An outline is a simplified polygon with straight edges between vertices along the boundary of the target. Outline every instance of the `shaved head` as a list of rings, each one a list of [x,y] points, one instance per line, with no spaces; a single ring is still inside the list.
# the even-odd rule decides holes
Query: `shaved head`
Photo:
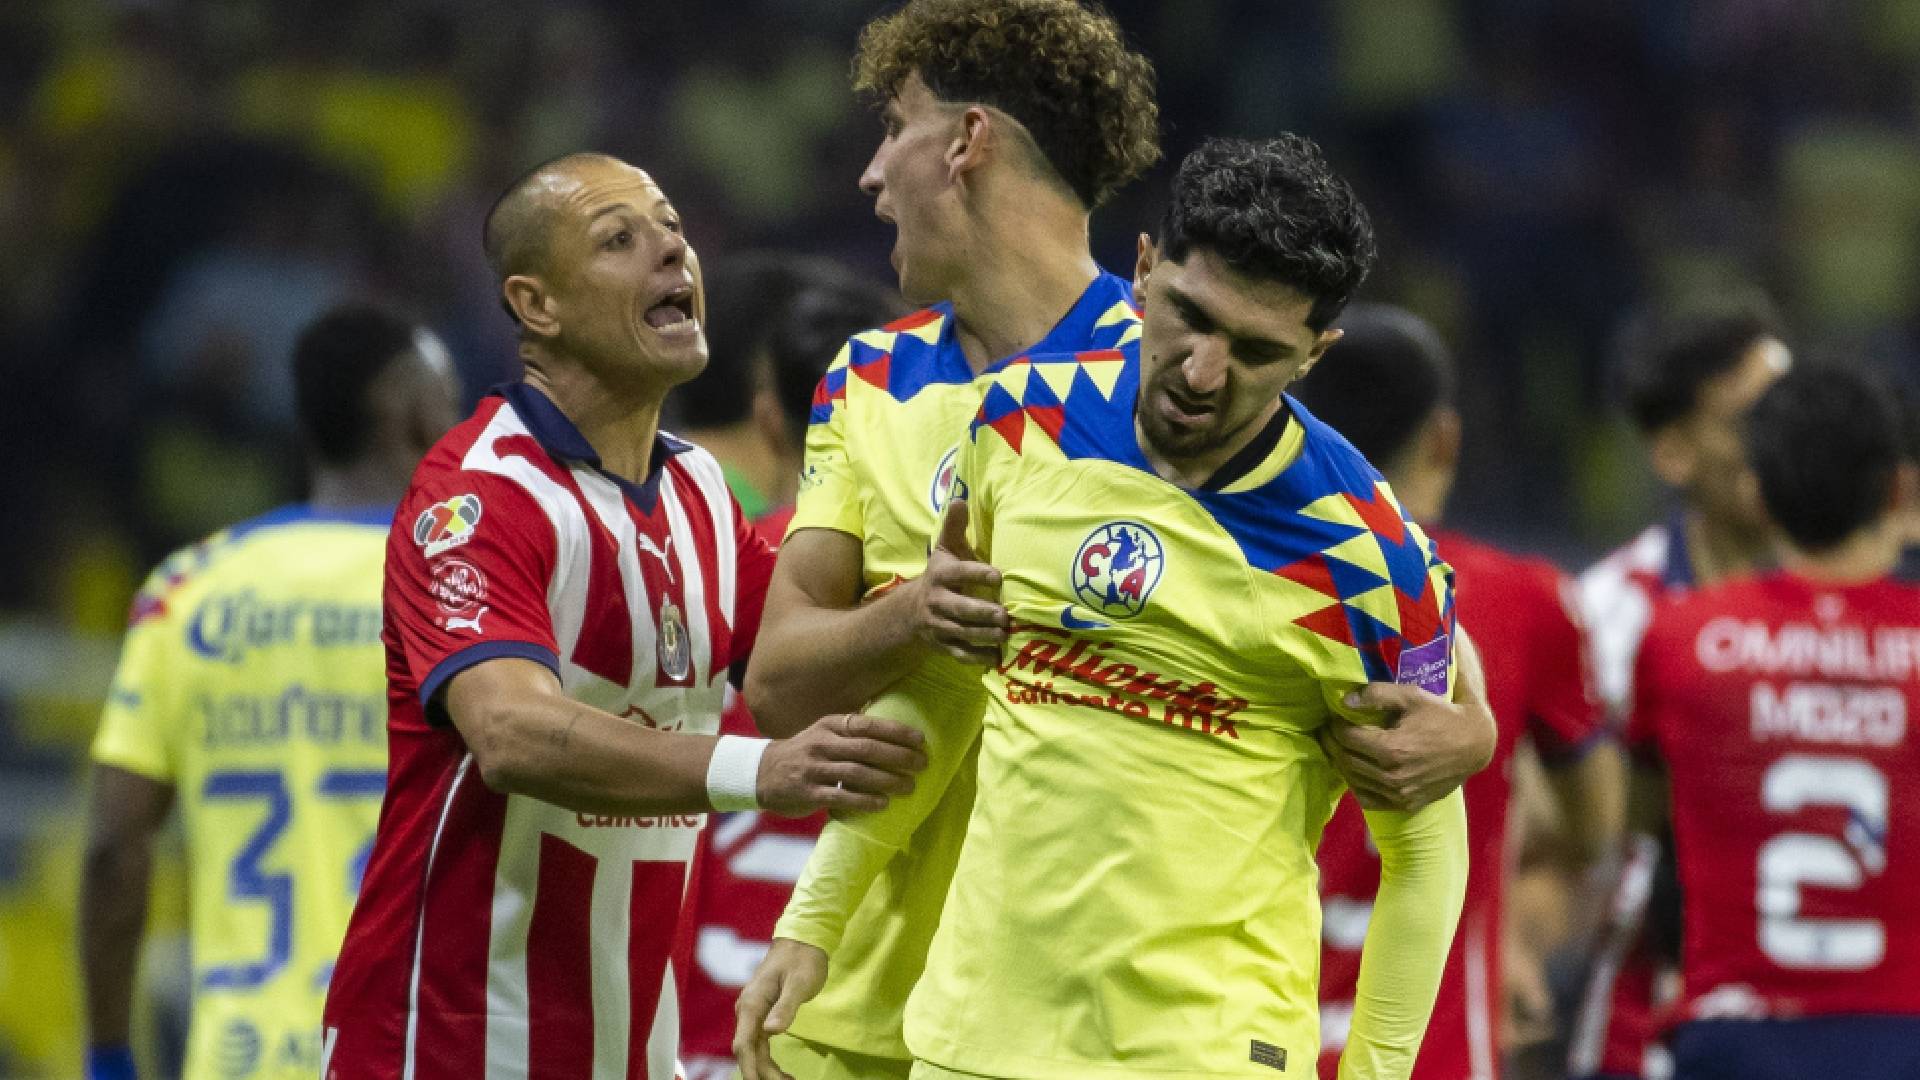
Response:
[[[598,152],[576,152],[554,158],[531,169],[508,186],[489,211],[483,228],[483,248],[489,264],[501,282],[516,274],[537,273],[545,269],[552,223],[562,195],[579,184],[579,172],[585,167],[612,165],[625,167],[625,162]]]

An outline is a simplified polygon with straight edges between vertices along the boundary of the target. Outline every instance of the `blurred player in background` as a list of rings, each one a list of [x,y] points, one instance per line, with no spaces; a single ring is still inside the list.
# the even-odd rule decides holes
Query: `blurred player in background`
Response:
[[[1137,338],[1128,282],[1101,271],[1088,248],[1089,213],[1159,156],[1152,66],[1128,47],[1116,23],[1069,0],[916,0],[866,28],[856,62],[856,86],[883,102],[883,139],[860,181],[897,232],[893,261],[904,295],[927,310],[853,339],[823,381],[815,402],[797,511],[769,593],[765,628],[746,687],[757,718],[777,733],[823,710],[856,707],[937,653],[997,648],[1007,637],[1006,613],[995,603],[960,590],[996,590],[1000,573],[972,560],[927,561],[965,425],[980,403],[981,377],[1023,353],[1113,348]],[[971,770],[965,768],[854,918],[827,987],[774,1050],[784,1068],[802,1077],[904,1077],[910,1065],[899,1012],[924,963],[971,803]],[[1383,805],[1434,799],[1487,760],[1493,735],[1488,719],[1438,700],[1409,712],[1396,732],[1343,728],[1341,733],[1385,765],[1370,778]]]
[[[602,154],[572,154],[536,168],[509,187],[487,216],[483,244],[518,333],[524,372],[432,447],[409,484],[388,539],[383,604],[388,665],[390,781],[368,869],[327,998],[321,1075],[329,1080],[612,1075],[673,1076],[679,1025],[671,964],[696,837],[708,808],[807,813],[824,806],[879,808],[921,762],[914,731],[862,717],[831,716],[783,743],[716,734],[728,670],[750,647],[773,555],[740,514],[711,455],[656,429],[667,391],[695,376],[706,361],[700,281],[679,215],[647,173]]]
[[[379,598],[386,533],[413,466],[457,418],[458,390],[446,350],[428,330],[375,307],[334,309],[303,331],[292,359],[299,420],[309,459],[310,500],[235,526],[172,556],[152,574],[135,603],[121,663],[96,741],[90,838],[81,898],[81,931],[89,1020],[89,1076],[99,1080],[134,1076],[128,1032],[155,835],[176,800],[181,808],[190,878],[193,1006],[185,1069],[187,1076],[313,1077],[320,1066],[321,1006],[371,842],[386,775],[385,705]]]
[[[908,314],[909,309],[892,289],[854,273],[833,259],[778,252],[749,252],[733,255],[704,273],[708,312],[709,363],[702,373],[674,394],[674,405],[684,420],[687,438],[715,455],[744,513],[774,539],[784,534],[798,487],[814,393],[831,361],[852,335]]]
[[[930,960],[905,1009],[914,1077],[1263,1076],[1311,1067],[1318,1045],[1319,908],[1312,848],[1343,787],[1319,741],[1334,714],[1361,720],[1370,702],[1446,694],[1455,675],[1451,574],[1355,449],[1281,394],[1340,334],[1329,327],[1373,261],[1372,230],[1357,200],[1306,138],[1290,136],[1258,143],[1212,140],[1182,162],[1159,244],[1143,246],[1135,279],[1145,302],[1141,339],[1115,350],[1034,355],[991,376],[956,471],[955,502],[970,511],[945,518],[934,560],[983,556],[1004,569],[1013,637],[986,672],[939,657],[874,705],[927,723],[933,764],[917,791],[885,813],[838,819],[825,831],[760,973],[742,997],[741,1059],[748,1080],[776,1080],[749,997],[775,1005],[774,1031],[820,986],[863,890],[903,845],[946,777],[966,768],[979,721],[951,699],[985,694],[985,737],[978,742],[979,791]],[[1416,812],[1368,811],[1387,868],[1362,976],[1362,999],[1342,1077],[1406,1077],[1438,985],[1468,870],[1463,802],[1457,792]]]
[[[1569,611],[1571,583],[1548,562],[1516,557],[1456,533],[1435,531],[1451,490],[1461,446],[1461,418],[1453,406],[1454,362],[1435,330],[1410,312],[1380,304],[1355,304],[1339,322],[1343,335],[1324,363],[1298,385],[1297,398],[1380,468],[1410,518],[1427,524],[1443,558],[1453,567],[1461,622],[1472,626],[1486,666],[1488,695],[1501,734],[1493,763],[1464,786],[1472,856],[1466,907],[1414,1073],[1421,1080],[1492,1080],[1498,1073],[1503,887],[1509,868],[1507,833],[1514,753],[1525,740],[1544,762],[1579,848],[1570,861],[1594,866],[1618,839],[1620,805],[1618,754],[1602,739],[1599,701],[1588,685],[1582,633]],[[1321,978],[1322,1076],[1332,1080],[1350,1021],[1363,944],[1380,872],[1356,804],[1343,800],[1319,846],[1325,951]]]
[[[894,291],[854,274],[830,259],[769,252],[729,256],[706,272],[709,360],[706,370],[675,394],[674,402],[694,427],[687,437],[716,455],[742,508],[769,538],[780,536],[791,516],[814,391],[831,359],[851,335],[907,313]],[[733,1073],[734,1000],[764,952],[825,815],[791,818],[749,810],[716,815],[706,830],[689,897],[690,955],[685,962],[682,1044],[687,1080],[719,1080]],[[730,695],[721,730],[738,736],[759,733],[740,696]]]
[[[1580,605],[1590,638],[1597,684],[1615,725],[1624,723],[1641,636],[1658,604],[1697,588],[1753,572],[1771,561],[1770,528],[1740,440],[1740,424],[1745,411],[1792,363],[1772,310],[1756,299],[1733,298],[1643,323],[1624,338],[1622,383],[1628,409],[1647,444],[1655,473],[1679,497],[1673,514],[1580,575]],[[1672,858],[1664,837],[1634,836],[1572,1034],[1569,1070],[1574,1077],[1657,1078],[1662,1010],[1677,991],[1677,907]],[[1650,1051],[1657,1062],[1650,1076],[1645,1062]]]
[[[1914,495],[1916,468],[1888,385],[1861,372],[1837,368],[1797,370],[1774,385],[1752,409],[1746,442],[1767,509],[1782,533],[1781,571],[1705,589],[1656,612],[1637,666],[1630,741],[1637,760],[1631,810],[1638,828],[1654,833],[1671,820],[1684,901],[1683,995],[1671,1046],[1676,1080],[1907,1080],[1920,1074],[1920,749],[1910,719],[1920,715],[1920,587],[1891,578],[1902,544],[1902,503]]]

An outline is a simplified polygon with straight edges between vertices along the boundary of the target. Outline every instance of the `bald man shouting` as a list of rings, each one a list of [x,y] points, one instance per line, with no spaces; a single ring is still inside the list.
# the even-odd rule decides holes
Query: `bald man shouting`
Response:
[[[782,743],[716,735],[726,675],[752,643],[773,558],[730,497],[712,456],[657,429],[663,397],[706,364],[698,267],[677,213],[647,173],[605,155],[574,154],[539,167],[510,187],[489,214],[483,243],[518,331],[525,378],[493,394],[427,454],[402,502],[387,542],[383,637],[387,654],[390,764],[384,809],[325,1007],[322,1076],[329,1080],[676,1075],[677,1011],[669,962],[689,860],[707,809],[758,809],[797,815],[823,808],[879,809],[924,763],[917,731],[869,717],[829,716]],[[249,892],[276,908],[300,902],[266,850],[245,861]]]

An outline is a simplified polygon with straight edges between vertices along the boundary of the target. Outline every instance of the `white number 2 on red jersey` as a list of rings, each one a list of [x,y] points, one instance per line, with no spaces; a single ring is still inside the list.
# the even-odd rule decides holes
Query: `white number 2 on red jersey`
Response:
[[[1885,957],[1885,928],[1879,920],[1864,918],[1813,918],[1801,916],[1801,888],[1856,889],[1884,869],[1889,798],[1887,777],[1869,762],[1855,758],[1789,754],[1770,767],[1763,780],[1762,801],[1768,810],[1779,813],[1795,812],[1811,805],[1846,808],[1849,818],[1844,842],[1829,835],[1793,831],[1773,837],[1759,850],[1757,902],[1759,948],[1782,968],[1857,971],[1874,967]]]

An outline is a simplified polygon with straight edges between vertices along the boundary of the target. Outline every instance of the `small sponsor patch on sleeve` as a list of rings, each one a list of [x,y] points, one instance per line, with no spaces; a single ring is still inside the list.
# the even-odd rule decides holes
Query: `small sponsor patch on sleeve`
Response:
[[[1410,685],[1439,696],[1445,696],[1447,692],[1449,667],[1451,659],[1450,635],[1443,634],[1424,645],[1403,650],[1399,658],[1396,682],[1405,685]]]
[[[1287,1049],[1259,1040],[1251,1040],[1250,1060],[1254,1063],[1285,1072],[1287,1067]]]
[[[425,557],[430,559],[472,540],[482,515],[482,501],[474,494],[462,494],[432,505],[422,510],[415,520],[412,531],[412,539],[423,551]]]

